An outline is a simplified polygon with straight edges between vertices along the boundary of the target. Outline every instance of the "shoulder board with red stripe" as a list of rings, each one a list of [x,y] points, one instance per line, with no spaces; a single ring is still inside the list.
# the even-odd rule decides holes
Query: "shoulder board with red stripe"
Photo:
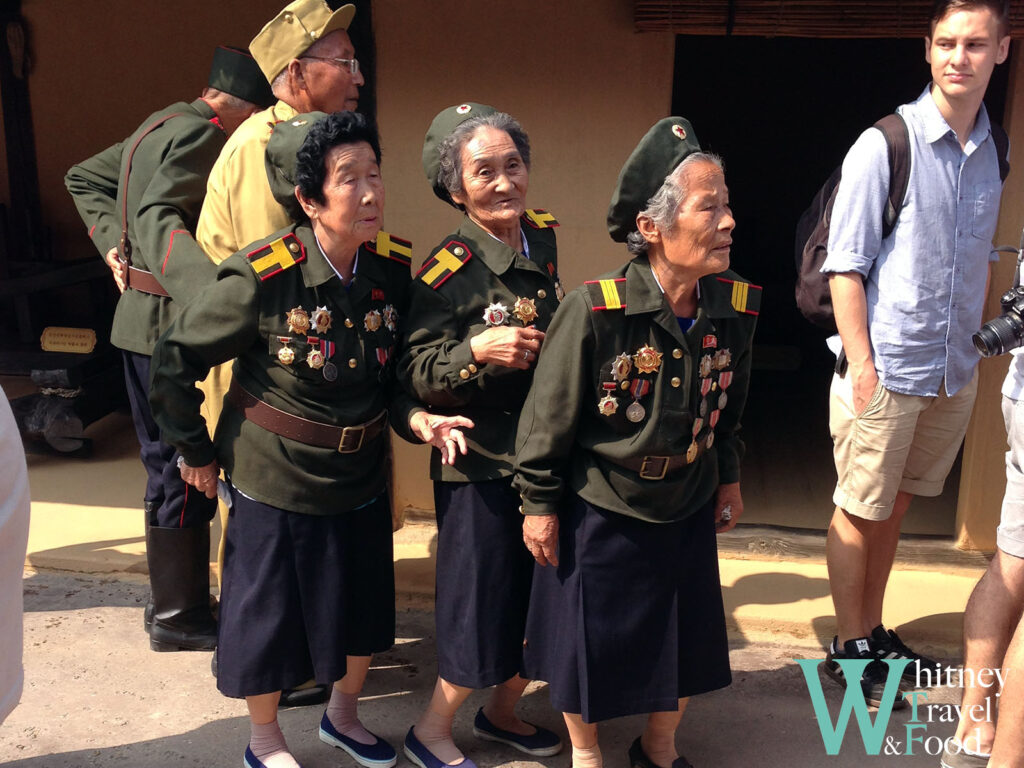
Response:
[[[451,240],[428,260],[424,264],[415,276],[435,290],[471,259],[472,253],[465,244],[455,240]]]
[[[378,255],[398,262],[408,267],[412,260],[412,246],[411,242],[380,230],[375,240],[364,243],[367,250]]]
[[[621,300],[620,289],[626,281],[626,277],[621,278],[584,281],[590,293],[594,311],[603,310],[616,310],[625,308],[626,304]]]
[[[738,312],[755,316],[759,314],[761,299],[762,287],[749,283],[719,277],[715,278],[732,292],[730,301],[733,308]]]
[[[536,229],[542,229],[555,227],[559,227],[559,222],[550,213],[543,209],[526,209],[521,219],[530,226]]]
[[[247,254],[246,257],[257,276],[264,281],[305,260],[306,256],[304,246],[293,233],[288,233],[282,237]]]

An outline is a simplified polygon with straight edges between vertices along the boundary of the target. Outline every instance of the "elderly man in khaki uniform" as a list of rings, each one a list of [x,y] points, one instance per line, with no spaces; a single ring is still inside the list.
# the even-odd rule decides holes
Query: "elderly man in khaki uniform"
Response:
[[[229,139],[210,173],[206,196],[197,226],[196,239],[213,262],[217,264],[244,247],[292,223],[290,214],[273,197],[265,166],[265,150],[275,124],[305,112],[355,110],[358,105],[358,89],[364,82],[347,29],[355,14],[355,7],[349,3],[332,12],[325,0],[293,0],[265,26],[250,43],[250,51],[269,82],[278,103],[249,117]],[[230,363],[213,369],[200,388],[204,391],[203,417],[211,427],[218,423],[223,399],[230,381]],[[302,705],[322,702],[328,693],[324,685],[283,692],[282,705]],[[358,691],[367,670],[353,671],[360,684],[353,689]],[[227,522],[226,510],[221,504],[222,531]],[[219,561],[223,561],[224,536],[222,532]]]

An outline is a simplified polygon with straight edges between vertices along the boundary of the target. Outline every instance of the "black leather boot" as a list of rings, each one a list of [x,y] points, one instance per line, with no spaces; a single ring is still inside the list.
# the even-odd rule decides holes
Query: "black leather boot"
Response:
[[[216,647],[217,625],[210,606],[209,561],[210,527],[204,526],[197,528],[173,528],[149,527],[147,531],[147,551],[154,608],[150,636],[151,649],[157,651],[212,650]]]
[[[146,533],[147,545],[149,538],[148,532],[150,527],[150,522],[153,518],[158,505],[156,502],[144,501],[144,529]],[[145,633],[149,634],[151,629],[154,608],[151,596],[145,605],[143,621]]]

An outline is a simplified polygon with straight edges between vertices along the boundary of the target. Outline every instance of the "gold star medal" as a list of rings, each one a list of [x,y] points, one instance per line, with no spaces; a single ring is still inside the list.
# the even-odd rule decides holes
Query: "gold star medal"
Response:
[[[286,313],[286,317],[289,332],[305,334],[310,328],[310,316],[300,305]]]
[[[524,325],[528,325],[534,321],[538,315],[535,303],[532,299],[520,297],[516,301],[513,308],[513,313]]]
[[[291,337],[278,337],[278,340],[282,345],[277,352],[277,359],[284,365],[291,365],[295,359],[295,350],[288,345],[291,341]]]
[[[499,302],[494,302],[484,309],[483,317],[488,327],[503,326],[507,321],[508,310],[507,306]]]
[[[660,367],[662,360],[662,353],[648,345],[644,345],[635,353],[633,359],[639,373],[652,373],[657,372]]]
[[[331,312],[325,306],[316,308],[311,317],[311,321],[314,328],[318,333],[324,333],[330,329],[332,324]]]
[[[629,375],[632,369],[632,359],[628,352],[624,352],[617,356],[612,363],[612,374],[616,381],[624,381]]]
[[[375,332],[382,326],[382,317],[381,312],[375,309],[366,313],[364,320],[364,327],[369,332]]]

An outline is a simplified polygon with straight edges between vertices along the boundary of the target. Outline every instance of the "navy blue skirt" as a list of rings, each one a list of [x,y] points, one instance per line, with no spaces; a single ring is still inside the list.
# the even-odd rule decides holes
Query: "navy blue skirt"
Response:
[[[294,687],[312,678],[328,685],[345,676],[347,655],[364,656],[389,649],[394,644],[395,614],[392,527],[389,502],[385,493],[364,507],[339,514],[320,516],[289,512],[250,499],[233,489],[233,505],[227,530],[218,633],[218,689],[227,696],[238,697],[262,694]]]
[[[521,501],[509,478],[476,482],[435,482],[434,491],[438,530],[435,609],[439,675],[447,681],[463,687],[482,688],[502,683],[516,675],[521,669],[524,632],[534,561],[522,541],[522,516],[518,511]]]
[[[580,714],[586,723],[622,716],[678,709],[678,699],[728,686],[731,680],[712,503],[680,522],[657,524],[608,512],[577,498],[561,517],[558,568],[536,566],[526,633],[523,676],[548,681],[552,706],[562,712]]]

